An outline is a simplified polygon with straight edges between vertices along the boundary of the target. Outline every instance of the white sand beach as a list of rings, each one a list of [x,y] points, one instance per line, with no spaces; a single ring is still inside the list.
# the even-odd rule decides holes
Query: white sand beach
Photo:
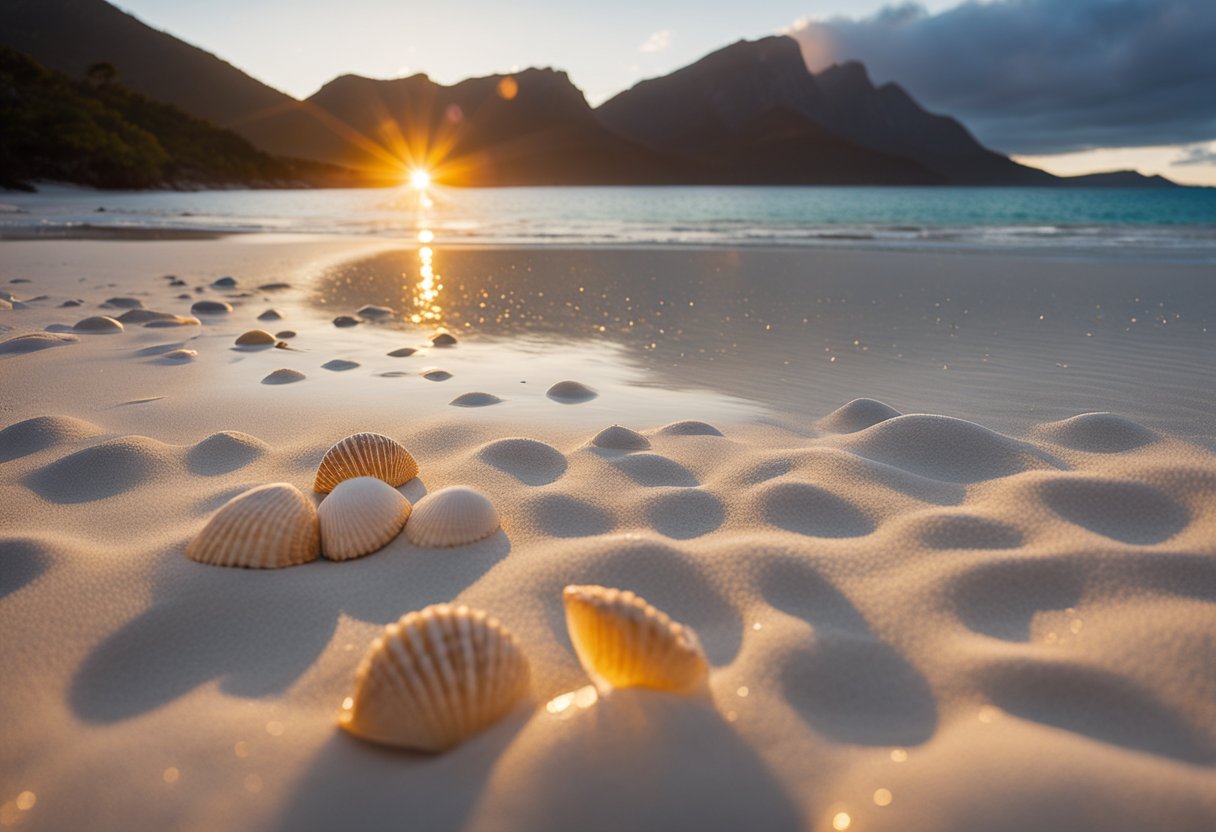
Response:
[[[1216,308],[1210,264],[1156,256],[714,248],[420,248],[379,240],[251,235],[216,239],[0,241],[0,390],[0,714],[0,825],[35,830],[558,830],[1212,830],[1216,825]],[[417,458],[421,474],[399,489],[410,500],[457,483],[481,489],[497,508],[503,528],[480,542],[448,549],[419,549],[402,535],[370,557],[272,570],[225,569],[189,561],[185,546],[226,500],[261,483],[290,482],[309,495],[317,465],[331,444],[361,430],[393,436]],[[371,640],[404,613],[449,600],[488,611],[516,635],[532,667],[529,695],[506,719],[440,756],[365,744],[337,728],[336,716]],[[597,696],[566,634],[561,589],[569,583],[628,588],[697,632],[712,670],[705,698],[627,689]],[[616,423],[645,437],[630,448],[597,448],[589,440]],[[76,323],[138,308],[181,317],[132,316],[114,333]],[[286,348],[235,346],[253,328],[280,334]],[[392,308],[346,328],[331,323],[368,305]],[[563,380],[587,386],[587,395],[547,396]],[[191,312],[196,301],[228,303],[231,313]],[[443,326],[457,342],[441,348],[428,339]]]

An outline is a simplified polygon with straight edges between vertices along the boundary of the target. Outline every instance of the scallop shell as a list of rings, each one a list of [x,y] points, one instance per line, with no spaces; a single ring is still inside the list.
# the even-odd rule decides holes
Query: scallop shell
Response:
[[[432,493],[419,501],[406,528],[406,537],[413,545],[429,548],[443,548],[468,544],[488,537],[500,528],[498,514],[489,499],[479,491],[467,486],[451,486]]]
[[[327,451],[318,468],[314,484],[314,491],[327,493],[344,480],[366,476],[377,477],[395,488],[415,477],[419,471],[417,463],[411,455],[401,444],[389,437],[374,433],[358,433],[341,440]]]
[[[275,336],[269,332],[259,329],[254,329],[245,332],[236,338],[235,343],[238,346],[273,346],[276,341]]]
[[[322,552],[329,560],[348,560],[371,554],[384,546],[399,534],[412,510],[411,503],[394,488],[374,477],[357,477],[340,482],[317,509],[320,527]]]
[[[451,748],[503,718],[528,690],[529,665],[513,635],[495,619],[468,607],[439,604],[405,615],[375,640],[358,668],[353,695],[347,698],[338,717],[341,728],[368,741],[426,752],[439,752]]]
[[[568,631],[581,663],[599,687],[642,687],[681,693],[699,693],[705,689],[708,676],[708,664],[696,635],[692,629],[676,622],[632,592],[592,585],[578,586],[566,586],[563,593]]]
[[[223,505],[189,544],[186,555],[191,559],[205,564],[254,568],[277,568],[313,561],[318,557],[320,544],[317,514],[312,502],[294,486],[287,483],[273,483],[258,487],[238,495]]]

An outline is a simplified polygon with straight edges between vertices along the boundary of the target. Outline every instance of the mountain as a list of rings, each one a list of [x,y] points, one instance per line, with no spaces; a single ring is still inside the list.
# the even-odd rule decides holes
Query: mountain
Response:
[[[1135,170],[1121,170],[1114,171],[1065,177],[1061,177],[1061,183],[1070,187],[1102,187],[1125,188],[1175,188],[1182,187],[1175,182],[1165,177],[1158,175],[1147,176]]]
[[[185,187],[264,187],[351,186],[357,182],[348,172],[320,163],[277,158],[256,149],[244,138],[127,89],[114,81],[106,67],[100,67],[84,82],[43,67],[26,55],[0,46],[0,187],[30,188],[30,180],[52,180],[112,188]]]
[[[341,156],[347,142],[322,113],[316,113],[295,99],[256,80],[213,55],[147,25],[103,0],[3,0],[0,4],[0,44],[30,55],[41,64],[76,78],[83,78],[89,67],[103,61],[116,67],[121,84],[150,98],[175,105],[186,112],[238,133],[268,153],[329,161]]]
[[[658,149],[691,149],[706,135],[737,134],[776,109],[792,112],[843,140],[874,151],[913,160],[945,181],[954,184],[1052,184],[1055,176],[1019,164],[980,145],[957,120],[925,111],[897,84],[874,87],[861,63],[852,62],[833,66],[816,75],[808,72],[798,43],[789,37],[777,36],[732,44],[664,77],[647,80],[605,102],[596,112],[604,124],[618,133]]]
[[[481,186],[592,184],[628,184],[678,182],[694,175],[691,167],[681,160],[619,136],[603,127],[582,95],[565,73],[547,69],[528,69],[514,75],[473,78],[451,86],[439,85],[422,74],[396,80],[375,80],[349,74],[335,79],[307,100],[308,106],[326,112],[363,138],[340,158],[343,163],[365,168],[394,162],[426,168],[442,181]]]

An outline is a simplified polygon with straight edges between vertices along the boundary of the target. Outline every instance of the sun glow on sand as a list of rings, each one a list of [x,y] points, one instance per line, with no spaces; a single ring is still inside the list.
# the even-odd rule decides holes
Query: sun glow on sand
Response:
[[[409,172],[409,182],[412,187],[420,191],[426,190],[431,185],[432,179],[430,173],[423,169],[414,169]]]

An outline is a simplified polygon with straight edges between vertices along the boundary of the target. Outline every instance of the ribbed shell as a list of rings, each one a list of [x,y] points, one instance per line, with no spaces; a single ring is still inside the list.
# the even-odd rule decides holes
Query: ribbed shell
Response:
[[[468,486],[451,486],[429,494],[419,501],[406,527],[406,538],[416,546],[431,548],[453,547],[470,543],[486,538],[499,529],[499,519],[493,504],[480,492]]]
[[[317,514],[312,501],[294,486],[287,483],[272,483],[255,488],[233,498],[223,505],[189,544],[186,555],[193,560],[210,565],[256,568],[278,568],[313,561],[318,557],[320,544]]]
[[[419,471],[417,463],[412,456],[402,445],[392,438],[377,433],[358,433],[341,440],[327,451],[317,470],[314,486],[316,492],[327,493],[343,480],[366,476],[377,477],[395,488],[415,477]]]
[[[507,714],[528,689],[529,666],[513,635],[495,619],[468,607],[439,604],[405,615],[375,640],[356,672],[355,690],[338,717],[340,726],[356,736],[374,742],[421,751],[440,752],[485,729]]]
[[[370,554],[383,547],[399,534],[412,510],[410,502],[395,489],[379,479],[372,477],[358,477],[340,482],[317,509],[320,527],[322,552],[329,560],[348,560]]]
[[[694,630],[674,621],[633,592],[589,585],[566,587],[563,592],[568,630],[575,649],[584,668],[600,688],[644,687],[680,693],[697,693],[705,689],[708,675],[708,664]]]

